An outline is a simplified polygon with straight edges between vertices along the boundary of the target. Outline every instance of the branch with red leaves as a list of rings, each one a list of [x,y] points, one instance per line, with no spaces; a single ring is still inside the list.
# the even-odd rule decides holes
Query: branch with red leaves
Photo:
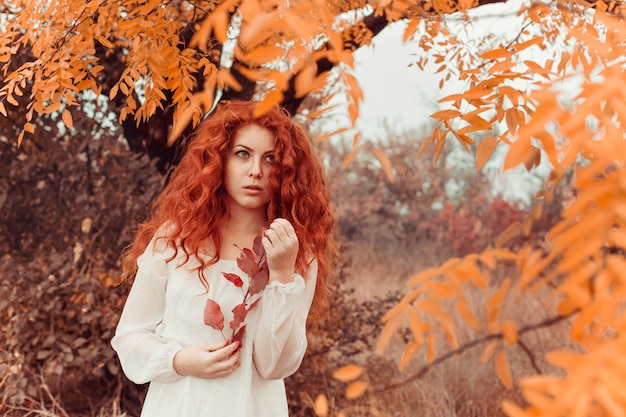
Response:
[[[245,321],[248,313],[257,305],[260,300],[260,294],[268,283],[269,279],[269,271],[264,249],[261,242],[262,233],[258,233],[254,241],[252,250],[248,248],[243,248],[240,255],[237,259],[237,265],[244,273],[248,275],[248,286],[246,291],[243,290],[244,281],[238,274],[222,272],[222,276],[238,288],[242,289],[243,301],[232,309],[233,315],[233,320],[229,323],[232,333],[229,343],[237,341],[241,342],[245,334],[245,330],[246,326]],[[208,326],[220,331],[225,340],[228,340],[224,333],[224,317],[220,305],[214,300],[208,298],[204,310],[204,323]],[[252,298],[257,295],[258,295],[252,302]]]

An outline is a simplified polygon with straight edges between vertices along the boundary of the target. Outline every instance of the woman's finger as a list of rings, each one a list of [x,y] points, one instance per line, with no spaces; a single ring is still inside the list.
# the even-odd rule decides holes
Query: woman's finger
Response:
[[[205,350],[212,352],[216,351],[227,346],[228,341],[224,341],[219,343],[203,344],[201,347]]]

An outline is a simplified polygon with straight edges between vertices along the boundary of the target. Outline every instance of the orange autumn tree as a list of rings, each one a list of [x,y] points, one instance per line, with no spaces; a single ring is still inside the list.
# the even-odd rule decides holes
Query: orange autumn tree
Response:
[[[475,346],[484,345],[481,363],[493,358],[496,373],[503,384],[511,389],[517,383],[526,400],[524,405],[503,401],[503,409],[508,416],[617,416],[626,415],[626,398],[621,387],[626,375],[626,317],[624,307],[626,292],[626,138],[626,75],[624,71],[626,48],[626,29],[620,4],[597,2],[595,12],[579,7],[574,1],[550,4],[534,3],[521,8],[525,28],[511,43],[472,54],[448,41],[427,58],[442,63],[451,52],[465,55],[456,69],[461,80],[468,80],[464,90],[441,99],[446,108],[431,115],[438,121],[422,150],[432,146],[437,157],[447,139],[457,140],[470,152],[475,152],[477,169],[483,166],[499,143],[508,146],[502,167],[505,171],[523,164],[529,171],[543,162],[552,168],[542,190],[535,195],[533,212],[524,222],[512,224],[489,250],[461,258],[450,259],[442,265],[419,272],[408,281],[410,290],[384,318],[386,323],[378,349],[382,352],[402,326],[407,326],[413,338],[405,346],[399,365],[403,368],[420,353],[427,361],[436,363]],[[507,355],[518,345],[518,352],[523,355],[522,335],[557,322],[567,323],[573,349],[548,352],[547,359],[559,372],[513,379]],[[528,243],[516,252],[502,248],[515,235],[529,235],[533,222],[540,218],[544,204],[552,200],[555,189],[572,178],[572,199],[561,213],[561,217],[542,242]],[[549,293],[543,304],[554,316],[534,323],[518,324],[503,314],[504,305],[520,294],[534,296]],[[337,380],[355,381],[347,388],[346,396],[357,396],[368,389],[366,382],[358,380],[361,371],[352,365],[336,372]],[[452,315],[458,314],[466,324],[482,336],[460,344]],[[469,304],[469,294],[477,289],[487,296],[485,311],[477,311]],[[542,61],[532,60],[523,52],[530,47],[544,52]],[[435,351],[440,338],[452,348],[442,354]],[[517,271],[504,279],[497,272],[508,266]],[[403,381],[417,379],[429,369],[427,365]],[[470,134],[481,132],[486,138],[476,145]],[[442,64],[440,71],[449,71],[449,64]],[[531,36],[530,27],[541,28]],[[496,125],[506,127],[501,131],[494,129]]]
[[[503,167],[509,169],[524,164],[529,170],[546,161],[553,168],[543,190],[536,195],[533,215],[523,223],[512,225],[493,248],[419,273],[409,280],[410,289],[397,306],[386,315],[380,350],[405,323],[413,335],[399,364],[403,366],[423,352],[429,362],[448,355],[435,351],[440,328],[453,351],[462,348],[444,302],[452,302],[468,326],[480,331],[482,321],[468,303],[466,293],[477,288],[487,293],[485,359],[493,355],[497,373],[505,385],[519,384],[528,404],[503,404],[510,416],[577,415],[609,416],[626,414],[626,399],[620,387],[625,376],[624,295],[626,197],[624,167],[624,142],[626,79],[624,74],[625,28],[621,2],[585,1],[534,2],[521,5],[519,13],[525,23],[521,32],[498,38],[487,34],[474,46],[455,34],[454,25],[479,18],[465,12],[495,1],[257,1],[137,1],[44,2],[32,1],[5,1],[0,8],[0,70],[0,115],[20,123],[15,142],[19,145],[40,125],[41,117],[58,116],[70,130],[87,95],[105,95],[123,126],[128,143],[157,143],[158,150],[178,140],[221,100],[259,94],[259,111],[280,102],[296,113],[305,97],[315,97],[324,105],[333,94],[346,94],[349,118],[354,127],[362,94],[353,73],[353,51],[369,43],[386,26],[402,20],[406,25],[404,41],[419,44],[423,53],[416,65],[438,64],[443,83],[461,79],[466,88],[441,100],[445,108],[433,115],[437,123],[423,150],[432,145],[437,157],[447,140],[456,140],[476,156],[479,170],[499,144],[509,145]],[[501,316],[502,306],[512,288],[531,293],[545,288],[556,303],[553,320],[567,320],[577,352],[551,352],[547,358],[564,373],[511,379],[504,345],[515,346],[532,325],[522,326]],[[530,244],[515,252],[500,248],[507,238],[528,232],[556,187],[572,175],[574,194],[560,221],[538,246]],[[517,272],[502,282],[493,282],[496,271],[513,266]],[[336,375],[347,382],[359,377],[361,370],[351,367]],[[556,86],[572,80],[576,94],[567,98]],[[348,391],[351,397],[368,388],[365,383],[357,380]],[[390,175],[392,170],[381,153],[375,153]],[[488,132],[477,146],[471,137]],[[427,323],[430,316],[440,325],[436,328]],[[359,134],[355,131],[354,144],[358,151]],[[304,111],[313,118],[320,112]]]
[[[170,145],[182,133],[188,133],[218,100],[249,98],[255,93],[264,94],[261,108],[279,102],[295,114],[306,97],[329,99],[330,95],[338,93],[347,95],[350,118],[354,125],[362,94],[353,73],[353,51],[368,43],[388,25],[403,19],[431,18],[435,29],[439,16],[499,0],[417,2],[411,3],[391,1],[371,2],[364,0],[337,1],[211,0],[202,1],[114,0],[52,2],[8,0],[0,6],[0,67],[2,75],[0,86],[0,114],[18,121],[21,128],[16,133],[18,145],[40,125],[38,115],[60,115],[66,126],[71,128],[87,92],[110,98],[107,108],[118,116],[131,150],[142,152],[168,160],[173,158]],[[313,118],[318,112],[308,112]]]

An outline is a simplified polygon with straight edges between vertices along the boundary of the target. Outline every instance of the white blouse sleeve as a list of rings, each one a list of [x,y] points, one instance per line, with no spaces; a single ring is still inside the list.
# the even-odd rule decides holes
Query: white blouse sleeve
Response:
[[[153,238],[143,254],[137,259],[138,269],[135,279],[127,299],[117,327],[115,335],[111,341],[112,346],[117,353],[124,372],[129,379],[138,384],[142,384],[154,380],[165,382],[173,381],[183,378],[173,370],[173,357],[182,347],[177,341],[166,339],[157,334],[156,329],[162,321],[165,308],[165,293],[167,282],[168,269],[166,260],[169,252],[164,241]]]
[[[307,348],[306,321],[311,306],[315,291],[317,272],[317,261],[310,265],[308,276],[306,280],[296,273],[294,281],[286,284],[277,282],[270,282],[263,291],[261,302],[257,308],[261,309],[254,335],[253,346],[253,354],[255,366],[260,375],[266,379],[283,379],[293,374],[300,366]]]

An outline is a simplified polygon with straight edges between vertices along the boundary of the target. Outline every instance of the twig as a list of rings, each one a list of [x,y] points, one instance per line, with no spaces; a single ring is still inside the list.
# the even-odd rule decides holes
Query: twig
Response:
[[[40,376],[41,384],[41,388],[47,395],[52,404],[56,410],[56,411],[61,413],[64,417],[70,417],[69,415],[63,408],[59,403],[55,397],[51,392],[45,380],[43,373]],[[42,402],[43,404],[43,399]]]
[[[533,353],[528,347],[522,340],[518,339],[517,343],[520,347],[527,355],[529,358],[531,362],[532,367],[534,368],[537,374],[543,374],[536,361],[535,355]]]

